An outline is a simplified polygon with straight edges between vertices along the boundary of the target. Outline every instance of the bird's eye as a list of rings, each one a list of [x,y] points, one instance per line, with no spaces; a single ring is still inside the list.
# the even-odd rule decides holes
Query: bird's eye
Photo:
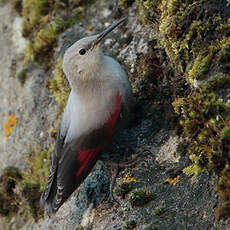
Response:
[[[86,50],[84,49],[80,49],[79,52],[80,55],[84,55],[86,52]]]

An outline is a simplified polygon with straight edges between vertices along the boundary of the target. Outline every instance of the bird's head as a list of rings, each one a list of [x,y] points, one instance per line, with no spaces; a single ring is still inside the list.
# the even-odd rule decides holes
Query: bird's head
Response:
[[[63,70],[71,85],[72,83],[78,80],[90,80],[90,78],[94,77],[97,72],[98,68],[100,68],[103,54],[100,48],[100,44],[104,37],[119,25],[127,18],[123,18],[111,25],[102,32],[96,35],[83,38],[76,42],[69,48],[67,50],[64,55],[63,62]]]

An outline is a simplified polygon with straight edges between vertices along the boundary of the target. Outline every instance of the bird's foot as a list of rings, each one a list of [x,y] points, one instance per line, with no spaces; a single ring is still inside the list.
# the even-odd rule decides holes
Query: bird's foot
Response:
[[[119,175],[120,169],[134,166],[135,165],[139,162],[143,160],[143,158],[140,159],[140,155],[141,156],[145,153],[146,154],[152,153],[150,152],[152,151],[144,149],[146,150],[142,150],[136,154],[138,155],[133,159],[129,161],[125,162],[121,162],[117,163],[113,161],[108,161],[110,160],[104,159],[102,157],[102,161],[106,164],[112,167],[115,171],[114,176],[113,174],[112,180],[110,184],[110,197],[112,201],[114,201],[120,205],[120,204],[116,199],[113,194],[113,190],[115,185],[117,176]]]

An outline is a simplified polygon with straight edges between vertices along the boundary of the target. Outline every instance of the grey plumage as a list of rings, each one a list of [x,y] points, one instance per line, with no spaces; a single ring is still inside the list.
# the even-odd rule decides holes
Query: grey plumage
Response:
[[[97,160],[100,153],[109,143],[120,118],[121,113],[129,110],[129,105],[132,97],[131,88],[126,74],[118,62],[110,57],[104,55],[99,44],[107,34],[118,25],[125,20],[121,19],[101,33],[97,35],[84,38],[76,42],[66,51],[63,61],[63,69],[71,87],[71,92],[65,110],[60,127],[54,154],[53,153],[50,169],[50,174],[46,188],[41,198],[41,206],[48,206],[48,213],[55,213],[59,208],[73,192],[82,182],[92,169]],[[123,113],[122,117],[126,116]]]

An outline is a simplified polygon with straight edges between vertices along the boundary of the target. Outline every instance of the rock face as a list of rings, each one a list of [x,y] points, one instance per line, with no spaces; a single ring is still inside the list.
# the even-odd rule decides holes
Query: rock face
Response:
[[[1,101],[0,105],[1,129],[0,147],[1,159],[0,170],[2,170],[8,165],[14,165],[19,167],[23,167],[24,163],[21,155],[26,152],[25,149],[35,144],[34,139],[39,144],[45,145],[47,147],[50,143],[47,130],[49,129],[49,122],[53,123],[56,118],[55,110],[59,109],[55,106],[56,102],[52,101],[45,86],[45,82],[48,77],[48,74],[40,68],[35,68],[31,65],[29,70],[28,77],[26,84],[22,87],[16,76],[16,72],[22,68],[25,44],[26,40],[21,36],[21,20],[13,10],[11,4],[3,4],[0,9],[0,14],[1,20],[0,24],[1,34],[0,38],[1,52],[1,60],[0,65],[1,73],[0,77],[1,87],[0,91]],[[9,114],[14,114],[17,119],[17,124],[14,128],[12,133],[7,139],[5,138],[4,125],[8,118]]]
[[[120,204],[110,200],[109,195],[109,188],[112,175],[112,169],[102,161],[98,162],[95,168],[80,187],[60,209],[57,214],[50,218],[46,216],[36,221],[30,217],[20,229],[55,229],[59,230],[92,229],[98,230],[131,229],[228,229],[229,221],[217,221],[214,214],[214,210],[219,204],[217,194],[214,189],[215,183],[214,177],[206,173],[195,179],[183,174],[182,170],[191,163],[186,154],[187,141],[180,130],[176,132],[171,120],[175,119],[170,104],[171,93],[179,94],[187,88],[186,84],[182,82],[182,89],[172,90],[172,72],[169,68],[167,57],[163,50],[157,46],[156,41],[159,37],[158,31],[143,25],[138,17],[139,9],[135,3],[129,9],[123,10],[117,5],[117,1],[113,0],[108,3],[102,0],[97,0],[88,10],[85,18],[59,35],[54,55],[55,60],[62,56],[65,51],[72,43],[86,35],[95,34],[117,19],[129,15],[127,23],[114,31],[104,42],[105,53],[117,59],[127,71],[132,83],[133,90],[138,101],[134,121],[118,135],[104,155],[104,158],[123,161],[134,158],[138,153],[142,153],[141,160],[129,168],[122,169],[116,180],[114,195]],[[0,27],[1,33],[0,40],[1,54],[0,71],[0,95],[1,99],[0,108],[1,125],[0,152],[0,172],[9,164],[23,169],[25,165],[24,154],[28,154],[27,147],[40,146],[47,150],[54,142],[49,131],[52,127],[57,127],[60,119],[59,106],[46,86],[46,81],[53,77],[51,71],[33,64],[28,66],[26,83],[22,86],[15,75],[23,66],[23,51],[27,42],[21,35],[21,19],[8,3],[0,4]],[[17,117],[17,123],[9,137],[5,138],[4,125],[10,113]],[[1,219],[2,227],[9,226],[13,229],[18,229],[16,219],[12,218],[11,220]],[[128,183],[129,188],[121,197],[115,190],[124,183]],[[130,200],[134,198],[144,205],[138,206]],[[147,199],[145,194],[151,194],[153,199]]]

